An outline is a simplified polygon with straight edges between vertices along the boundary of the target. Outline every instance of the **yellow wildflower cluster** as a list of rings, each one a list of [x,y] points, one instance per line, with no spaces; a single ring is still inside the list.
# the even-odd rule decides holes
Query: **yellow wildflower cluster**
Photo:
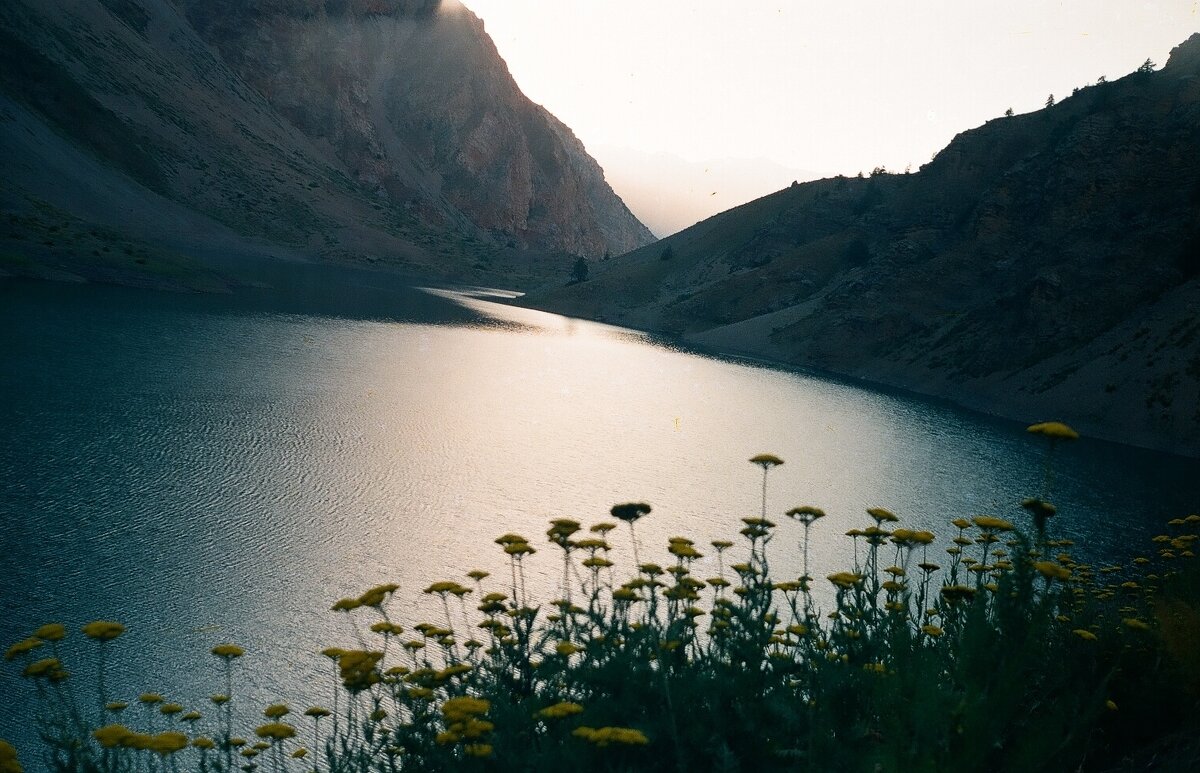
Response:
[[[242,657],[245,653],[244,649],[238,645],[227,643],[217,645],[212,648],[211,653],[216,656],[227,660],[231,660],[235,658]]]
[[[108,621],[94,621],[83,626],[82,631],[87,637],[100,641],[108,641],[117,638],[125,631],[125,627],[120,623]]]
[[[23,773],[23,768],[19,763],[16,750],[11,744],[0,738],[0,773]]]
[[[375,668],[383,657],[383,653],[376,651],[346,650],[341,652],[338,661],[341,680],[348,691],[356,693],[368,688],[380,681],[380,675]]]
[[[139,733],[119,724],[111,724],[93,731],[92,735],[101,746],[106,749],[119,747],[140,750],[148,750],[166,756],[176,753],[187,747],[189,742],[188,737],[183,733],[176,731],[165,731],[154,735]]]
[[[594,745],[602,748],[613,744],[622,745],[645,745],[649,742],[645,734],[638,730],[632,728],[612,727],[593,728],[586,726],[581,726],[572,731],[572,735],[583,739]]]
[[[24,655],[39,647],[43,646],[45,642],[38,638],[34,637],[30,637],[20,641],[10,646],[7,650],[5,656],[5,661],[11,661],[19,656]]]
[[[490,708],[490,701],[469,696],[458,696],[447,700],[443,703],[441,710],[446,729],[435,737],[435,741],[440,745],[460,744],[464,742],[463,751],[469,756],[484,757],[492,755],[492,747],[485,742],[486,735],[494,729],[493,723],[481,718]]]
[[[279,722],[272,722],[260,726],[255,729],[255,733],[258,737],[275,741],[281,741],[295,736],[295,728],[285,723]]]
[[[583,706],[577,703],[571,702],[560,702],[539,710],[535,716],[545,719],[557,719],[581,713],[583,710]]]

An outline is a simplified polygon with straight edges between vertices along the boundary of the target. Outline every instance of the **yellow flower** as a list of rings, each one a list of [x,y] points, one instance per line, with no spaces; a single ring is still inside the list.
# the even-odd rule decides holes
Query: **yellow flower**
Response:
[[[355,651],[343,651],[339,659],[340,676],[346,689],[353,693],[358,692],[379,682],[380,677],[375,668],[383,656],[383,652],[373,651]]]
[[[972,519],[975,525],[981,529],[991,531],[1009,531],[1014,529],[1014,525],[1009,521],[989,515],[979,515]]]
[[[113,701],[105,704],[105,710],[116,713],[122,711],[129,705],[123,701]]]
[[[611,515],[619,520],[625,521],[631,523],[650,513],[652,509],[650,505],[646,503],[621,503],[613,506],[610,511]]]
[[[698,559],[703,556],[690,544],[679,542],[672,542],[667,551],[680,558],[691,559]]]
[[[24,676],[35,679],[42,678],[49,678],[53,679],[56,674],[61,673],[61,662],[56,658],[46,658],[34,662],[27,665],[23,671]]]
[[[0,773],[23,773],[23,769],[18,760],[16,749],[11,744],[0,738]]]
[[[1073,634],[1087,641],[1095,641],[1097,638],[1095,634],[1088,630],[1080,628],[1072,631]]]
[[[187,747],[188,743],[188,738],[184,733],[176,731],[166,731],[157,734],[151,737],[148,748],[164,757],[175,753]]]
[[[605,747],[611,744],[638,745],[644,745],[648,744],[648,739],[641,731],[631,728],[611,727],[595,728],[580,726],[573,731],[571,735],[582,738],[599,747]]]
[[[379,621],[371,625],[370,630],[376,633],[382,634],[386,636],[403,634],[404,630],[400,625],[386,621]]]
[[[558,719],[583,712],[583,706],[577,703],[571,702],[560,702],[547,707],[537,712],[536,716],[546,719]]]
[[[344,598],[339,600],[331,607],[331,611],[339,611],[350,612],[363,605],[356,599]]]
[[[468,744],[463,746],[464,753],[473,757],[489,757],[493,752],[493,747],[489,744]]]
[[[360,596],[357,600],[361,606],[374,607],[381,607],[384,601],[400,587],[394,583],[388,583],[371,588]]]
[[[122,747],[140,750],[149,750],[154,740],[153,736],[141,733],[132,732],[120,741]]]
[[[950,523],[955,526],[961,530],[965,529],[970,527],[971,523],[967,519],[959,517],[955,519]]]
[[[1033,562],[1033,568],[1043,575],[1048,580],[1067,580],[1071,575],[1071,570],[1057,563],[1048,561]]]
[[[828,576],[827,579],[836,586],[843,589],[850,589],[863,579],[861,575],[849,572],[838,572]]]
[[[897,516],[888,509],[880,507],[867,508],[867,513],[879,524],[886,522],[895,522],[899,520]]]
[[[1117,711],[1118,707],[1116,703],[1112,700],[1108,698],[1105,703],[1106,708],[1111,711]]]
[[[974,598],[976,592],[974,588],[962,585],[949,585],[941,587],[940,591],[947,601],[954,602],[962,600],[969,600]]]
[[[264,739],[269,738],[276,741],[294,737],[295,735],[295,729],[290,725],[279,722],[272,722],[260,726],[255,729],[256,735]]]
[[[825,517],[825,513],[822,509],[815,507],[806,505],[790,509],[785,514],[806,525],[810,525],[819,518]]]
[[[157,693],[149,692],[151,693],[144,693],[139,696],[139,701],[145,704],[152,705],[158,703],[162,703],[164,700],[163,696]]]
[[[931,544],[935,539],[935,535],[929,531],[922,530],[913,532],[912,537],[913,542],[923,545]]]
[[[192,744],[193,747],[203,750],[210,750],[215,748],[215,743],[210,737],[200,736],[193,739]]]
[[[782,459],[772,454],[766,453],[755,455],[748,460],[752,463],[761,466],[765,470],[775,466],[781,465],[784,463]]]
[[[108,641],[117,638],[125,631],[125,627],[120,623],[108,621],[94,621],[83,626],[82,631],[87,637],[101,641]]]
[[[211,653],[215,656],[229,660],[243,656],[245,654],[243,648],[237,645],[228,643],[223,643],[212,648]]]
[[[1034,424],[1027,427],[1027,432],[1035,434],[1040,434],[1054,440],[1074,440],[1079,438],[1078,433],[1064,423],[1054,421],[1052,422],[1043,422]]]
[[[324,717],[330,716],[331,712],[323,707],[319,706],[314,706],[309,708],[305,711],[305,715],[318,719]]]
[[[11,645],[6,652],[5,657],[5,661],[10,661],[21,655],[29,652],[45,644],[41,639],[31,637]]]
[[[446,700],[441,707],[443,715],[448,723],[467,720],[475,716],[484,714],[490,709],[490,702],[484,699],[467,696],[460,696]]]
[[[226,703],[230,700],[229,696],[222,694],[215,694],[210,697],[211,702],[219,706]]]
[[[1145,622],[1137,618],[1124,618],[1122,622],[1127,627],[1134,630],[1145,631],[1149,630],[1150,626]]]
[[[65,627],[59,623],[51,623],[40,627],[34,632],[34,637],[47,641],[58,641],[63,639],[66,634]]]
[[[943,629],[937,626],[930,624],[926,624],[921,627],[921,630],[928,635],[935,638],[943,635],[944,633]]]
[[[162,714],[169,716],[181,713],[184,708],[182,705],[175,703],[165,703],[158,709]]]
[[[92,736],[96,739],[103,748],[113,748],[117,746],[122,745],[127,738],[132,735],[132,731],[120,724],[111,724],[100,728],[92,732]]]
[[[281,704],[270,704],[263,712],[264,716],[270,719],[278,719],[290,713],[289,707],[285,704],[279,703]]]

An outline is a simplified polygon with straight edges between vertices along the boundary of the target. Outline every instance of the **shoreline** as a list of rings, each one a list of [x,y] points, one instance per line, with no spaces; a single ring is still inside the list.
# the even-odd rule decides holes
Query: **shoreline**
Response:
[[[337,264],[311,260],[284,260],[255,256],[222,275],[222,286],[167,285],[74,277],[24,275],[0,271],[0,289],[15,282],[55,283],[67,286],[85,284],[143,290],[232,297],[250,301],[277,301],[300,306],[296,310],[372,319],[403,318],[403,309],[380,313],[386,297],[418,292],[432,298],[440,294],[423,292],[422,288],[479,292],[484,300],[629,329],[686,351],[827,380],[965,410],[1000,421],[1026,424],[1063,418],[1008,408],[989,397],[957,390],[941,391],[923,390],[908,384],[882,380],[790,361],[758,350],[700,341],[696,336],[678,335],[648,327],[639,327],[524,303],[526,291],[466,280],[454,281],[444,277],[418,276],[394,266]],[[1068,421],[1088,439],[1186,459],[1200,459],[1200,448],[1180,448],[1157,443],[1145,433],[1098,426],[1092,422]],[[214,270],[198,260],[200,270]],[[348,292],[362,297],[345,297]]]
[[[518,297],[504,302],[540,311],[628,329],[650,336],[655,339],[698,354],[745,362],[752,365],[825,379],[875,391],[928,401],[981,415],[995,420],[1028,425],[1041,421],[1063,420],[1059,417],[1006,408],[985,396],[962,393],[950,394],[919,389],[909,384],[891,382],[782,359],[760,351],[707,343],[692,336],[675,334],[647,327],[640,327],[604,319],[572,314],[540,306],[522,304]],[[1152,435],[1119,428],[1103,429],[1092,423],[1077,420],[1068,422],[1087,439],[1185,459],[1200,459],[1200,448],[1179,448],[1153,442]],[[1132,441],[1128,438],[1132,434],[1139,439]]]

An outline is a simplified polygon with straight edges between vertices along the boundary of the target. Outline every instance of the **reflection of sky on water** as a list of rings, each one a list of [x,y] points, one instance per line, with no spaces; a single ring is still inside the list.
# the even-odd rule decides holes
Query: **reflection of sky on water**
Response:
[[[886,505],[911,526],[950,535],[943,525],[953,517],[986,512],[1024,522],[1017,502],[1040,485],[1043,447],[1019,425],[924,401],[791,372],[673,351],[642,334],[463,296],[377,294],[370,318],[241,304],[237,299],[156,295],[112,288],[41,288],[8,295],[0,306],[0,511],[7,568],[0,578],[0,640],[6,646],[46,621],[60,620],[74,629],[91,618],[120,618],[131,630],[115,647],[110,684],[123,700],[152,688],[204,712],[203,697],[220,689],[220,674],[207,648],[226,639],[246,645],[237,688],[245,717],[277,698],[300,704],[329,701],[329,665],[315,654],[323,646],[356,644],[346,618],[326,611],[333,601],[384,581],[399,581],[395,613],[404,624],[444,621],[420,589],[480,567],[505,591],[509,567],[492,539],[507,530],[526,535],[540,548],[527,567],[530,593],[545,600],[557,594],[562,564],[543,538],[548,518],[606,521],[612,503],[643,499],[655,510],[637,524],[642,558],[666,563],[666,538],[687,535],[704,554],[710,540],[736,537],[741,517],[759,512],[760,471],[745,460],[767,450],[787,462],[769,475],[769,511],[813,503],[830,514],[812,528],[812,574],[819,576],[850,567],[852,546],[844,531],[868,523],[864,508]],[[1155,532],[1160,522],[1195,509],[1199,489],[1189,461],[1085,440],[1059,453],[1054,529],[1080,541],[1077,555],[1119,555]],[[800,574],[799,526],[781,516],[769,557],[780,577]],[[619,582],[632,558],[625,527],[610,535]],[[13,669],[2,668],[0,695],[27,696]],[[0,715],[0,737],[19,736],[18,712]],[[88,652],[70,657],[76,673],[86,677],[92,667]],[[710,554],[695,569],[700,578],[716,573]],[[739,543],[724,565],[745,558]]]

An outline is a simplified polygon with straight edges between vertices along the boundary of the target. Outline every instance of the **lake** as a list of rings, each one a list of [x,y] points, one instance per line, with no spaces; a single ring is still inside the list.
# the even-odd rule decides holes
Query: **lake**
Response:
[[[710,539],[736,538],[742,516],[759,514],[762,472],[746,459],[770,451],[787,462],[770,473],[767,508],[781,525],[769,551],[775,572],[799,575],[798,526],[779,515],[792,505],[817,504],[830,514],[813,527],[812,573],[818,577],[851,567],[849,528],[867,525],[865,507],[888,506],[909,526],[952,536],[945,523],[957,516],[990,513],[1026,523],[1017,502],[1040,487],[1045,446],[1017,425],[933,401],[791,370],[685,351],[638,332],[512,307],[478,295],[410,289],[393,280],[327,281],[314,269],[281,292],[243,290],[231,295],[187,295],[108,287],[0,281],[0,642],[5,648],[47,621],[68,624],[64,658],[82,695],[94,681],[94,652],[76,631],[90,619],[122,620],[129,631],[111,647],[109,697],[130,700],[152,689],[208,714],[207,696],[224,688],[211,645],[230,640],[248,649],[237,668],[236,703],[245,728],[268,701],[285,700],[296,710],[330,699],[330,664],[316,653],[327,645],[354,646],[353,631],[329,605],[384,581],[399,583],[392,615],[404,624],[445,619],[420,589],[477,568],[494,573],[484,584],[507,590],[507,563],[492,539],[509,530],[526,535],[541,551],[530,562],[530,591],[543,600],[555,597],[562,564],[543,536],[550,517],[605,521],[613,503],[642,499],[655,509],[637,525],[643,560],[665,561],[665,540],[677,534],[693,538],[703,553]],[[1197,510],[1200,490],[1192,460],[1085,439],[1058,449],[1052,499],[1061,507],[1053,531],[1078,540],[1075,555],[1105,560],[1147,551],[1162,522]],[[0,736],[16,742],[28,770],[40,769],[29,741],[30,686],[6,663],[0,670]],[[631,562],[628,531],[611,534],[619,579]],[[716,566],[707,558],[697,575],[710,577]]]

